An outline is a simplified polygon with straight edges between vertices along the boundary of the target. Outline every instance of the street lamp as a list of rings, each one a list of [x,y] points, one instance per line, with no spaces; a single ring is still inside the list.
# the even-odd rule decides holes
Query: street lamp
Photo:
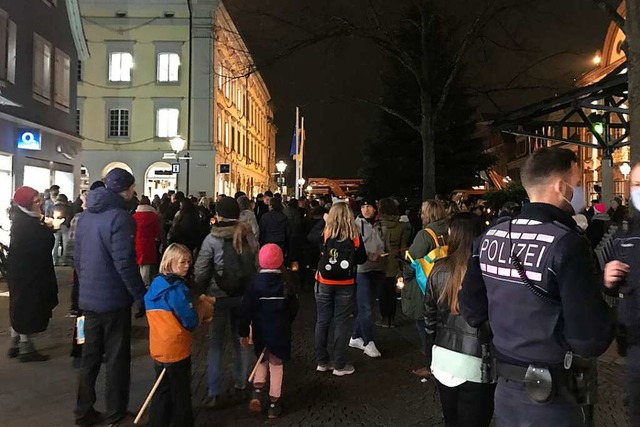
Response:
[[[297,182],[297,184],[299,188],[299,194],[300,198],[302,198],[304,189],[304,186],[306,181],[304,178],[300,177]]]
[[[280,161],[276,163],[276,168],[279,174],[277,181],[278,186],[280,190],[280,193],[282,193],[285,182],[284,173],[287,169],[287,165],[284,161],[280,160]]]
[[[173,151],[175,152],[176,156],[176,161],[179,166],[179,152],[181,152],[184,148],[186,144],[186,140],[179,136],[176,136],[170,140],[170,144]],[[179,171],[175,173],[176,177],[176,192],[178,189],[179,175]]]
[[[620,172],[624,175],[625,179],[627,178],[631,171],[631,167],[628,162],[627,164],[626,162],[622,164],[619,167]]]

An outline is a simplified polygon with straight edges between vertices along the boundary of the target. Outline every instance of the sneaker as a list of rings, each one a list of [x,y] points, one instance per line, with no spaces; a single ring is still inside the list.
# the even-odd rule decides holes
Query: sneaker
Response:
[[[389,321],[387,318],[384,317],[375,322],[375,324],[376,326],[386,328],[388,327]]]
[[[268,418],[270,419],[274,419],[280,416],[282,412],[282,408],[278,400],[274,402],[273,401],[269,403],[268,414]]]
[[[372,358],[377,358],[381,357],[381,354],[373,341],[371,341],[365,346],[364,347],[364,353],[368,356]]]
[[[21,362],[27,363],[32,362],[39,362],[48,361],[50,357],[48,355],[44,355],[40,353],[37,351],[31,351],[33,352],[19,354],[17,359]]]
[[[263,396],[262,390],[258,389],[253,389],[251,399],[249,403],[249,411],[257,413],[261,412],[262,408],[262,394]]]
[[[13,346],[8,349],[7,354],[9,358],[14,358],[18,357],[19,353],[19,347],[13,347]]]
[[[324,372],[331,371],[334,369],[334,365],[331,363],[327,363],[325,364],[318,364],[316,370],[318,372]]]
[[[360,350],[364,350],[364,342],[362,338],[350,338],[349,345],[349,347],[355,348]]]
[[[337,369],[337,368],[333,370],[333,375],[337,376],[341,376],[350,375],[354,373],[356,369],[351,365],[347,364],[341,369]]]

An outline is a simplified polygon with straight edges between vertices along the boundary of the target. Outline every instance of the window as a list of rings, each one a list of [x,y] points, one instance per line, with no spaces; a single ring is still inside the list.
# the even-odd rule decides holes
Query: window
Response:
[[[229,123],[227,122],[225,122],[225,135],[224,139],[225,147],[229,148]]]
[[[228,99],[230,99],[230,76],[228,70],[225,70],[225,88],[224,86],[225,97]]]
[[[109,109],[109,127],[108,136],[112,138],[124,138],[129,137],[130,117],[129,110],[122,108]]]
[[[179,109],[175,108],[161,108],[157,110],[156,119],[156,136],[161,137],[167,138],[176,136],[180,133],[178,132],[179,124]]]
[[[230,98],[232,102],[232,104],[236,104],[236,82],[235,77],[232,81],[231,88],[231,96]]]
[[[127,52],[112,52],[109,56],[109,82],[131,82],[131,72],[133,65],[133,58],[131,53]]]
[[[49,103],[51,96],[51,73],[52,51],[52,46],[48,41],[36,34],[34,34],[34,51],[33,74],[33,93],[42,101]]]
[[[236,144],[235,135],[236,135],[234,126],[232,126],[231,129],[231,147],[232,151],[236,151]]]
[[[176,53],[159,53],[157,56],[157,80],[160,82],[179,82],[180,55]]]
[[[79,135],[81,134],[81,113],[80,109],[77,109],[76,112],[76,134]]]
[[[70,105],[70,74],[71,70],[70,57],[59,49],[55,49],[55,76],[54,97],[55,105],[64,109],[68,109]]]
[[[77,62],[77,81],[80,82],[84,79],[81,77],[83,76],[82,71],[82,62],[83,61],[79,60]]]
[[[220,144],[222,141],[222,119],[220,115],[218,115],[217,120],[217,140]]]
[[[220,63],[218,67],[218,89],[221,90],[223,89],[224,81],[224,69],[222,64]]]

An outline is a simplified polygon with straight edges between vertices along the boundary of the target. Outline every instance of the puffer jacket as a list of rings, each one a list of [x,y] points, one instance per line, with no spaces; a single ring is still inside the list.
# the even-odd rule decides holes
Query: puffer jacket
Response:
[[[133,215],[136,225],[136,237],[135,242],[136,248],[137,264],[142,265],[152,265],[158,263],[158,252],[156,243],[159,238],[160,230],[160,219],[154,208],[148,205],[139,205]]]
[[[216,275],[220,276],[224,275],[224,246],[225,240],[232,239],[237,232],[241,234],[243,245],[243,252],[241,256],[246,260],[248,265],[251,261],[254,266],[254,272],[257,265],[257,257],[258,243],[249,225],[240,221],[231,221],[227,222],[220,222],[212,226],[210,234],[205,238],[203,242],[194,266],[194,273],[196,286],[199,292],[218,298],[228,297],[226,293],[219,288],[216,282]]]
[[[79,305],[82,310],[100,313],[106,313],[130,307],[135,300],[142,306],[146,289],[136,263],[135,242],[135,221],[125,208],[125,201],[120,195],[106,188],[98,188],[89,193],[86,211],[82,214],[77,226],[74,259],[79,282]]]
[[[450,272],[443,260],[437,260],[429,280],[429,284],[425,297],[425,330],[429,341],[427,348],[428,353],[427,358],[430,362],[431,358],[430,353],[433,344],[456,352],[478,357],[482,355],[477,329],[469,326],[462,316],[451,314],[449,303],[437,303],[446,286],[450,276]]]
[[[398,259],[398,256],[404,256],[404,251],[407,248],[410,235],[410,229],[406,227],[406,223],[402,223],[399,216],[385,215],[380,215],[380,221],[382,226],[383,238],[385,245],[385,252],[390,253],[385,259],[385,267],[386,277],[397,277],[401,271],[401,263]]]

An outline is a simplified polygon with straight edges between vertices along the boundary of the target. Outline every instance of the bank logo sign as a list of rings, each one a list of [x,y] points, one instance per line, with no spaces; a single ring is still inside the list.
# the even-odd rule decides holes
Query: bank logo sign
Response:
[[[39,130],[33,129],[19,129],[17,137],[17,146],[19,149],[32,150],[41,150],[41,135]]]

